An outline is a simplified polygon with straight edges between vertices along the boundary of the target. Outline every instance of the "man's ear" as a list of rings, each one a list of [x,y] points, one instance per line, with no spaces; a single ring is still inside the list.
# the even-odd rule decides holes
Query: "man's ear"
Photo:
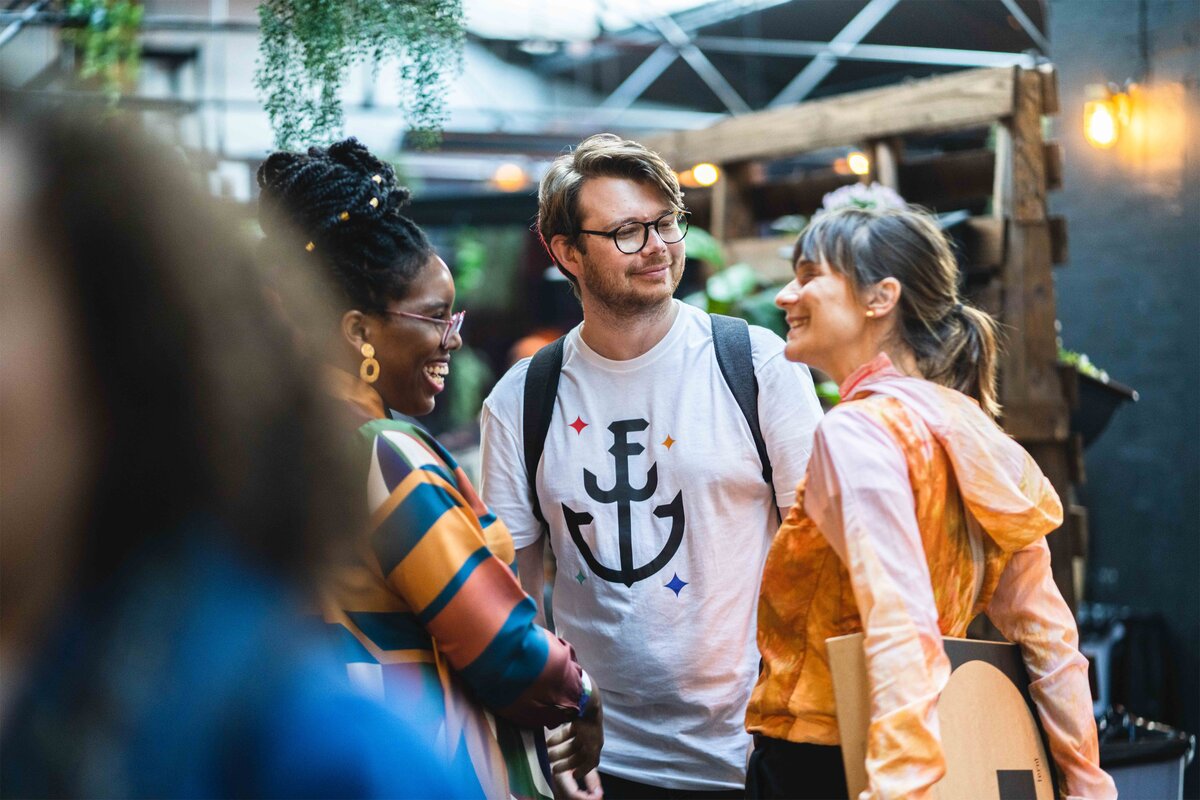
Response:
[[[340,322],[340,329],[344,340],[350,344],[356,352],[360,352],[363,344],[369,342],[371,337],[370,321],[363,312],[356,310],[351,310],[342,315]]]
[[[570,242],[569,237],[562,234],[557,234],[550,240],[550,249],[558,264],[559,268],[567,272],[577,280],[581,270],[580,257],[578,247]]]
[[[893,311],[899,303],[902,291],[902,286],[896,278],[889,276],[876,283],[868,292],[866,306],[871,315],[877,318],[886,316]]]

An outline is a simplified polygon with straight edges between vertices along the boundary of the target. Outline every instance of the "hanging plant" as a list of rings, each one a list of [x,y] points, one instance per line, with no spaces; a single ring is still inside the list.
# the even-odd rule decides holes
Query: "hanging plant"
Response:
[[[447,79],[460,71],[465,32],[461,0],[266,0],[259,5],[261,40],[255,83],[268,113],[278,148],[294,148],[302,144],[332,141],[340,135],[344,117],[338,94],[351,65],[365,62],[372,66],[374,76],[382,63],[390,59],[398,63],[402,108],[419,144],[435,144],[446,116],[445,99]]]
[[[140,64],[140,33],[144,9],[140,3],[129,0],[71,0],[65,7],[66,18],[62,31],[62,41],[73,47],[76,55],[78,76],[84,82],[94,85],[109,98],[110,103],[115,103],[122,92],[135,85]]]

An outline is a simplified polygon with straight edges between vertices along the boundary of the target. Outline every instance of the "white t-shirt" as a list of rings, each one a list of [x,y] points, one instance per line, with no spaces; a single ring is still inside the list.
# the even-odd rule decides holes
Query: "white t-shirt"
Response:
[[[759,386],[760,424],[774,471],[772,492],[764,482],[750,430],[715,361],[710,318],[703,311],[677,301],[679,312],[667,335],[647,353],[627,361],[611,361],[589,349],[576,327],[566,337],[556,403],[537,476],[538,493],[558,566],[552,601],[557,632],[575,647],[579,660],[602,689],[605,708],[605,741],[600,769],[621,777],[666,788],[712,790],[742,787],[750,738],[744,731],[744,713],[759,665],[755,631],[758,587],[767,550],[778,525],[775,507],[789,508],[811,452],[813,432],[821,414],[808,368],[785,361],[781,339],[764,328],[750,327],[754,367]],[[530,508],[522,441],[522,408],[527,359],[512,367],[483,404],[481,492],[485,503],[506,523],[518,549],[536,543],[542,530]]]

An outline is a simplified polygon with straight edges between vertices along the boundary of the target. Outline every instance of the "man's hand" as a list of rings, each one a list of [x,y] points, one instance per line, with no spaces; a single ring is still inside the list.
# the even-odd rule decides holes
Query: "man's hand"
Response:
[[[562,800],[599,800],[603,796],[597,769],[604,738],[602,701],[599,687],[593,687],[593,692],[583,717],[554,729],[547,737],[548,754],[554,779],[555,795]]]

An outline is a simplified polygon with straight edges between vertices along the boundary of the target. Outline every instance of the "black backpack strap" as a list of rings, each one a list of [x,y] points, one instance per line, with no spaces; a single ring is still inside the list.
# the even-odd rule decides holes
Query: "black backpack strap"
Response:
[[[773,497],[773,470],[761,431],[758,409],[758,385],[754,370],[748,324],[745,320],[718,314],[710,314],[716,360],[723,376],[750,428],[751,433],[762,467],[762,479],[771,487]]]
[[[565,337],[561,337],[539,350],[532,358],[525,378],[523,412],[523,444],[527,481],[533,513],[540,523],[545,524],[536,489],[536,474],[538,464],[541,458],[552,417],[562,365]]]

